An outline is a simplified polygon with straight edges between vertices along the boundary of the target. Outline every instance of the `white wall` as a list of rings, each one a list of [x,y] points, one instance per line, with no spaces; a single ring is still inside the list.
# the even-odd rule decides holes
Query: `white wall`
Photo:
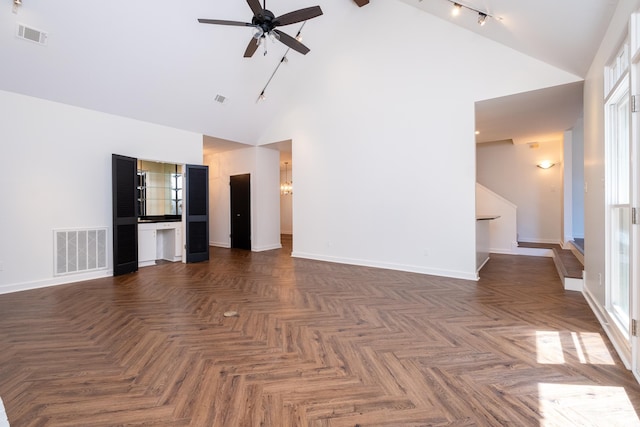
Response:
[[[605,201],[604,180],[605,176],[604,159],[604,106],[603,102],[604,84],[604,66],[616,52],[627,33],[628,23],[631,13],[640,7],[640,0],[629,0],[619,3],[618,7],[585,80],[584,99],[585,104],[584,115],[584,178],[586,189],[584,196],[585,267],[585,293],[597,303],[601,312],[606,303],[604,282],[606,257],[605,248]]]
[[[231,247],[230,230],[230,205],[229,176],[251,174],[251,242],[253,251],[259,251],[280,248],[279,165],[279,152],[275,150],[261,147],[250,147],[241,149],[214,154],[205,158],[205,164],[209,165],[210,171],[209,183],[210,197],[210,244],[214,246]]]
[[[476,212],[478,216],[499,216],[499,218],[488,221],[489,235],[488,248],[490,253],[497,253],[510,254],[514,253],[517,246],[517,206],[480,184],[476,182]]]
[[[255,213],[251,215],[255,225],[253,228],[252,251],[260,251],[281,248],[280,237],[280,185],[279,164],[280,154],[277,150],[259,147],[254,148],[256,161],[256,179],[252,181],[252,187],[253,203],[255,203]]]
[[[583,129],[584,125],[584,120],[580,117],[571,129],[564,132],[563,148],[564,152],[563,183],[564,193],[563,214],[564,218],[563,235],[563,243],[565,244],[577,238],[584,238],[584,133]]]
[[[179,163],[202,164],[202,135],[6,92],[0,91],[0,156],[3,160],[2,203],[0,210],[0,293],[67,282],[112,273],[111,153],[147,159]],[[109,227],[109,270],[87,275],[53,277],[53,228]]]
[[[464,278],[475,278],[475,164],[474,105],[476,101],[577,81],[577,77],[547,65],[399,2],[373,2],[363,8],[354,8],[348,24],[335,30],[332,50],[310,54],[303,81],[292,81],[291,106],[260,138],[264,142],[292,139],[294,144],[293,162],[296,166],[294,208],[293,212],[294,256],[382,267]],[[390,20],[404,23],[391,32],[379,30]]]
[[[562,243],[565,248],[569,249],[568,242],[573,241],[573,191],[573,169],[575,161],[573,150],[573,130],[565,130],[563,137],[563,153],[564,157],[562,182],[563,192],[562,217],[563,215],[562,231],[563,239]]]
[[[562,223],[562,172],[563,150],[562,141],[540,142],[538,148],[530,148],[529,144],[489,143],[477,145],[477,176],[478,182],[509,200],[518,207],[517,218],[518,242],[559,243],[562,239],[561,231]],[[546,159],[559,163],[550,169],[542,170],[535,165],[539,162]]]
[[[574,238],[584,238],[584,121],[581,117],[576,123],[571,130],[572,134],[572,172],[571,176],[572,184],[572,233]]]

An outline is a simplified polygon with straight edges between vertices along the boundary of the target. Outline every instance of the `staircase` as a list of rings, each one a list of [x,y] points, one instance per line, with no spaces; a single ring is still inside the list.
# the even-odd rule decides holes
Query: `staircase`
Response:
[[[489,253],[495,253],[534,256],[544,256],[553,258],[557,270],[565,290],[581,291],[583,284],[584,244],[583,239],[576,239],[576,242],[568,242],[569,249],[565,249],[558,244],[528,243],[517,241],[517,206],[481,184],[476,183],[476,215],[499,215],[500,219],[491,221],[490,230],[490,240]]]
[[[581,247],[573,242],[570,242],[571,249],[564,249],[558,244],[546,244],[519,242],[518,247],[544,251],[540,256],[548,256],[552,257],[560,278],[563,284],[565,290],[582,291],[584,262],[583,251]],[[577,251],[581,256],[576,256],[573,251]]]

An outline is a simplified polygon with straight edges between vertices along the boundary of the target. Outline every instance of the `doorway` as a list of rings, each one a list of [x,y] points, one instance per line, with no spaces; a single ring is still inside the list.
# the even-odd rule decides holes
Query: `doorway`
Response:
[[[250,190],[251,186],[250,181],[250,174],[244,174],[240,175],[235,175],[230,177],[230,194],[231,238],[231,248],[251,250],[251,227]]]

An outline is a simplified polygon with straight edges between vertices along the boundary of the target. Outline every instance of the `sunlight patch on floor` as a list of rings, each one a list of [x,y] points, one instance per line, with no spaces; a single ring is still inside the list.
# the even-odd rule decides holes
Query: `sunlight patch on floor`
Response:
[[[615,363],[607,346],[603,338],[599,333],[591,332],[547,331],[536,331],[536,350],[537,362],[541,364],[561,364],[565,363],[567,358],[577,360],[581,363],[586,364],[614,365]]]
[[[624,388],[618,387],[586,385],[538,383],[540,413],[542,418],[540,422],[540,426],[556,426],[565,425],[623,427],[640,426],[640,421],[630,401]]]
[[[536,331],[537,362],[541,364],[564,364],[565,362],[562,343],[560,337],[560,333],[557,331]]]

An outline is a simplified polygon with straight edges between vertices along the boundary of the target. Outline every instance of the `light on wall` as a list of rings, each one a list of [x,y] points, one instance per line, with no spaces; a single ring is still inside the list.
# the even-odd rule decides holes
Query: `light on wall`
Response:
[[[537,164],[537,168],[538,167],[542,169],[548,169],[554,166],[556,164],[549,160],[543,160]]]
[[[288,162],[285,162],[285,182],[281,184],[281,195],[290,195],[293,193],[292,188],[292,182],[288,180]]]

